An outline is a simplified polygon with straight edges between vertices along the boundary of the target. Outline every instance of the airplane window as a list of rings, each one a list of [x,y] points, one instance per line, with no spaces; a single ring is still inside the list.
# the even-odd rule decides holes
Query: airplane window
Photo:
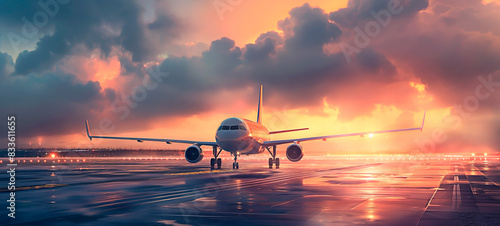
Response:
[[[230,129],[233,130],[238,130],[239,129],[238,125],[233,125],[233,127],[232,125]]]
[[[222,130],[229,130],[229,126],[222,126]]]
[[[242,125],[239,125],[239,129],[241,130],[245,130],[246,132],[246,128]]]
[[[222,126],[221,126],[216,130],[218,131],[222,129]]]

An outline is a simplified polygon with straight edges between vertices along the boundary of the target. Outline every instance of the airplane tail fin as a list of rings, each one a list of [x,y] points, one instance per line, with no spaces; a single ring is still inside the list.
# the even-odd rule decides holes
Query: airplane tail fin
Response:
[[[258,106],[257,119],[257,123],[262,124],[262,117],[261,119],[262,111],[262,99],[263,91],[263,87],[261,84],[260,88],[259,101]]]

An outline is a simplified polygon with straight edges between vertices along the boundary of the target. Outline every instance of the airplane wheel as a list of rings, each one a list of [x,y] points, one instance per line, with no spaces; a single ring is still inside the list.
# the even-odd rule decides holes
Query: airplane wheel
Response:
[[[215,164],[216,160],[213,158],[212,157],[210,163],[211,169],[214,169]]]
[[[216,162],[217,162],[217,169],[221,169],[222,163],[221,165],[221,160],[219,157]]]
[[[271,158],[269,158],[269,168],[272,169],[273,163],[273,159]]]
[[[233,163],[233,169],[235,169],[235,163]]]
[[[239,169],[239,163],[236,163],[236,169]]]
[[[275,159],[276,163],[275,161],[276,169],[278,169],[280,165],[280,159],[278,158]]]

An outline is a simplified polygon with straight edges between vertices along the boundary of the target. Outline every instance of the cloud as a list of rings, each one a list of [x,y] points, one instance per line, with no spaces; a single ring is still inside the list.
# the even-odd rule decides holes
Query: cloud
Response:
[[[449,106],[462,101],[468,91],[472,92],[478,83],[478,76],[485,76],[500,69],[500,36],[485,32],[473,31],[468,29],[466,24],[457,23],[451,27],[444,18],[453,19],[460,19],[459,14],[453,17],[449,14],[441,13],[424,13],[410,21],[394,21],[391,28],[386,30],[382,35],[371,43],[371,47],[375,48],[385,55],[390,57],[399,70],[412,74],[423,82],[427,86],[427,90],[436,96],[441,104]],[[457,2],[452,6],[447,6],[448,13],[465,7]],[[428,7],[435,8],[444,5],[439,1],[435,1]],[[473,10],[481,10],[490,11],[486,7],[477,7]],[[487,17],[491,16],[486,12]],[[481,22],[478,27],[482,26]]]
[[[162,53],[168,43],[176,38],[181,29],[175,18],[167,13],[157,12],[152,23],[144,21],[142,8],[133,1],[124,2],[118,1],[108,1],[104,2],[94,1],[72,1],[67,4],[60,6],[58,13],[47,22],[51,32],[44,33],[42,38],[38,41],[34,50],[21,52],[16,61],[16,73],[21,74],[52,70],[56,62],[71,54],[72,48],[78,45],[83,45],[90,50],[99,49],[105,58],[111,51],[113,47],[118,46],[131,53],[134,62],[142,62],[155,60],[158,54]],[[32,10],[13,10],[16,14],[1,13],[0,19],[16,20],[13,18],[30,17]],[[23,7],[36,8],[37,1],[24,2]],[[7,2],[8,8],[17,8],[21,7],[15,3]],[[18,28],[25,25],[18,24]],[[22,32],[11,30],[20,34]]]
[[[169,77],[159,89],[152,92],[137,111],[137,115],[146,115],[150,117],[168,114],[192,114],[198,111],[207,111],[213,109],[208,103],[212,103],[220,90],[244,90],[249,86],[256,88],[260,84],[264,84],[266,95],[266,106],[285,106],[291,108],[309,107],[322,104],[324,96],[341,109],[340,119],[349,120],[360,115],[368,114],[376,107],[376,103],[397,105],[406,109],[415,110],[415,106],[408,104],[408,97],[416,95],[417,91],[409,86],[409,81],[399,78],[396,68],[387,57],[374,48],[363,49],[350,64],[346,62],[341,52],[330,54],[325,53],[323,46],[338,42],[342,34],[339,28],[328,19],[328,14],[319,8],[312,8],[307,4],[290,10],[290,16],[279,23],[284,35],[272,31],[261,34],[254,43],[247,44],[243,50],[236,46],[233,40],[224,38],[213,41],[208,49],[199,57],[170,57],[164,60],[160,67],[162,71],[169,73]],[[310,114],[324,114],[320,108],[316,111],[311,109]],[[377,86],[370,90],[379,92],[366,92],[370,86]],[[250,101],[254,100],[246,96],[240,98]],[[386,88],[391,88],[392,92],[387,95]],[[389,99],[390,95],[399,96],[395,99]],[[184,93],[180,97],[177,93]],[[157,105],[158,101],[164,104]],[[171,106],[177,106],[174,110]]]
[[[397,0],[350,0],[347,7],[338,10],[329,14],[329,18],[336,23],[344,27],[350,28],[354,27],[367,20],[373,20],[373,14],[377,14],[383,10],[388,10],[392,9],[396,13],[392,16],[401,17],[407,17],[415,15],[420,11],[426,9],[428,6],[428,0],[407,0],[403,1]]]
[[[14,65],[15,65],[12,58],[9,54],[0,52],[0,81],[1,79],[1,78],[5,77],[12,72]]]
[[[290,11],[290,17],[278,22],[279,29],[283,31],[286,39],[285,43],[285,47],[290,49],[307,50],[311,50],[315,51],[318,49],[322,49],[323,45],[337,39],[342,33],[338,26],[335,24],[330,22],[326,13],[321,8],[313,8],[307,3],[302,6],[295,8]]]
[[[342,123],[371,115],[378,108],[393,108],[403,112],[394,123],[399,126],[415,117],[414,113],[426,109],[447,109],[463,103],[468,96],[473,95],[480,82],[478,78],[493,73],[496,82],[500,68],[500,32],[496,23],[499,19],[499,4],[483,5],[480,0],[450,2],[437,0],[429,2],[424,0],[399,1],[402,11],[392,16],[389,24],[381,28],[381,32],[347,62],[339,47],[342,43],[351,42],[356,27],[363,28],[367,22],[377,21],[373,15],[387,9],[389,1],[352,1],[344,9],[327,13],[323,9],[305,4],[290,10],[289,16],[278,22],[277,31],[264,31],[254,42],[238,47],[230,37],[222,37],[207,44],[178,41],[185,29],[180,21],[170,14],[157,11],[146,21],[140,5],[134,2],[94,1],[69,2],[43,31],[35,49],[22,52],[14,62],[8,54],[0,54],[1,91],[3,95],[15,91],[16,98],[2,100],[2,106],[9,106],[6,111],[17,112],[22,117],[30,117],[23,128],[27,135],[34,136],[46,130],[48,134],[62,134],[80,131],[82,119],[109,117],[116,120],[119,116],[109,104],[130,95],[149,78],[147,70],[156,70],[168,74],[129,112],[132,116],[122,123],[128,125],[139,122],[146,125],[159,118],[183,116],[223,109],[232,109],[242,100],[248,103],[255,103],[256,88],[262,83],[264,87],[266,108],[307,109],[310,116],[325,116],[324,103],[339,112],[337,120]],[[483,130],[498,134],[498,95],[492,95],[481,102],[470,118],[463,118],[463,127],[473,127],[476,134]],[[87,68],[67,69],[80,62],[83,57],[99,62],[119,62],[119,67],[113,67],[113,72],[119,73],[112,87],[96,81],[95,76],[82,76]],[[453,146],[461,142],[468,145],[486,144],[492,147],[498,143],[492,136],[480,140],[466,139],[467,132],[452,129],[447,123],[442,123]],[[12,15],[0,14],[7,22],[33,12],[33,7],[15,11],[16,5],[12,2],[7,8],[17,12]],[[191,52],[190,47],[197,54],[178,54]],[[37,116],[31,112],[43,112]]]
[[[270,38],[266,38],[263,40],[258,38],[255,44],[247,44],[245,47],[246,50],[243,57],[246,61],[264,61],[269,60],[272,54],[276,53],[276,43],[277,43],[276,39]]]
[[[59,135],[77,133],[81,131],[82,124],[85,119],[91,118],[102,113],[105,108],[104,102],[107,98],[104,96],[99,83],[90,81],[83,84],[77,81],[76,76],[69,74],[62,74],[46,73],[36,77],[12,76],[2,76],[0,87],[0,95],[7,98],[2,98],[1,103],[2,108],[0,114],[4,117],[13,113],[17,118],[19,123],[16,126],[16,131],[21,137],[26,138],[37,136]]]
[[[226,73],[230,71],[235,69],[240,63],[240,57],[242,53],[241,49],[239,47],[235,47],[235,42],[229,38],[223,37],[223,38],[213,41],[208,51],[203,52],[202,55],[206,66],[220,73]]]

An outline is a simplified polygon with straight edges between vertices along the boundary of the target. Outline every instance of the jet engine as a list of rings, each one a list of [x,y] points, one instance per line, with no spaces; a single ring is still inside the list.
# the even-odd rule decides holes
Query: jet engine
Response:
[[[286,150],[286,155],[289,160],[293,162],[296,162],[301,160],[303,156],[303,150],[301,146],[298,144],[294,143],[290,145],[289,145]]]
[[[189,146],[185,151],[185,159],[190,163],[196,163],[202,160],[204,155],[202,150],[200,147],[196,146]]]

